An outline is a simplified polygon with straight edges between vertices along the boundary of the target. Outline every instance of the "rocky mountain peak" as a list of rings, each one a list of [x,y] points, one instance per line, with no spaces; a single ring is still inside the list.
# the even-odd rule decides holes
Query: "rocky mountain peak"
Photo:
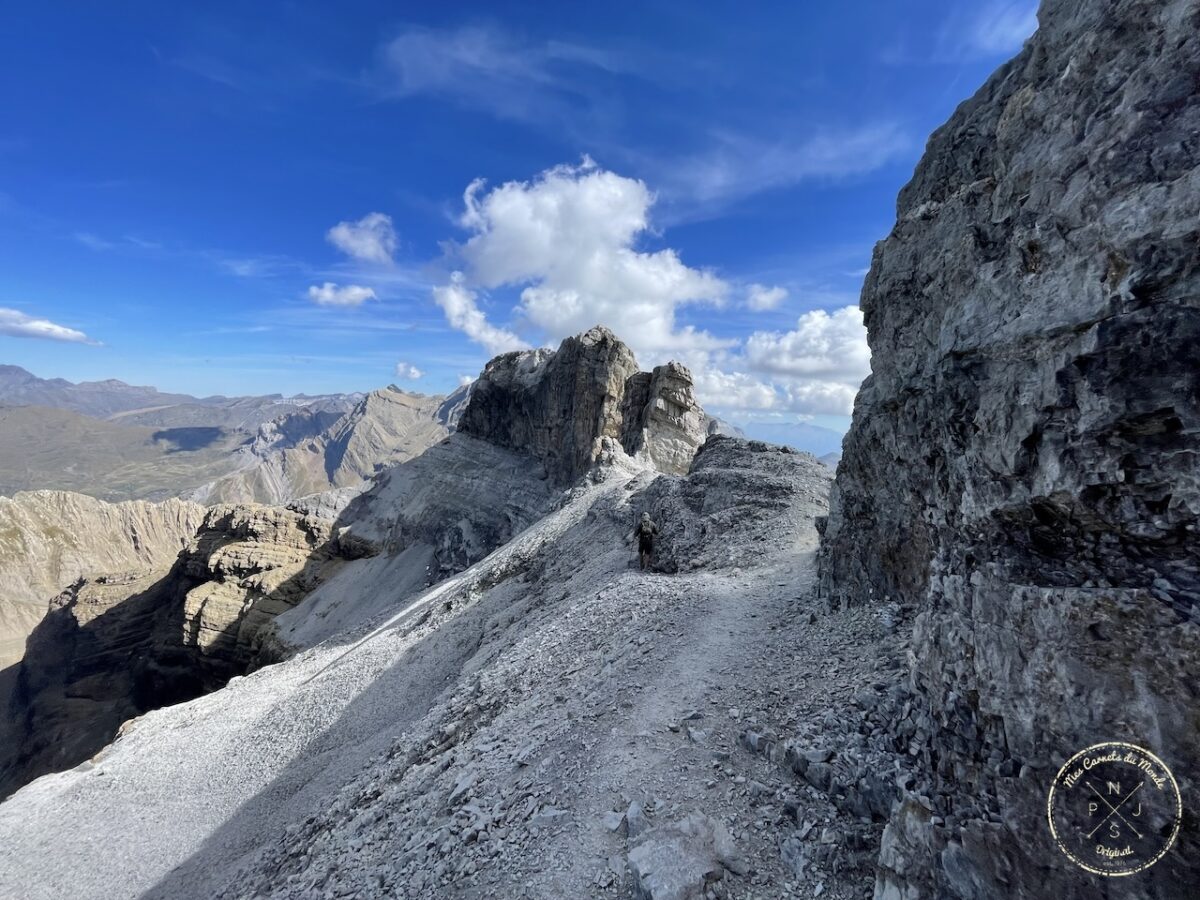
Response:
[[[503,447],[528,453],[543,464],[552,480],[566,484],[577,480],[600,458],[606,438],[632,456],[642,454],[664,471],[684,473],[707,433],[708,419],[693,396],[691,373],[675,361],[641,373],[632,350],[605,326],[598,326],[564,340],[556,351],[544,349],[506,353],[491,360],[475,384],[459,425],[459,431]]]

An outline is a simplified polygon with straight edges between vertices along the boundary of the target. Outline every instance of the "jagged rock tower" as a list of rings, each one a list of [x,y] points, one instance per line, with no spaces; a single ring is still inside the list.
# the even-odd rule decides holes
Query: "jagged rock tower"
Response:
[[[837,478],[821,556],[820,591],[834,605],[896,600],[916,607],[912,679],[923,701],[911,750],[924,761],[928,801],[903,803],[885,835],[877,897],[1067,897],[1194,897],[1200,851],[1196,831],[1200,690],[1200,366],[1200,5],[1193,0],[1045,0],[1037,34],[934,134],[912,180],[899,196],[897,224],[876,251],[862,297],[874,368],[858,397]],[[1098,879],[1071,865],[1051,841],[1045,815],[1047,790],[1060,764],[1078,750],[1109,739],[1150,747],[1174,768],[1190,812],[1173,855],[1133,879]]]
[[[491,360],[475,384],[458,426],[461,432],[498,445],[528,453],[544,465],[551,480],[569,485],[588,471],[601,456],[606,437],[633,456],[643,452],[663,471],[685,474],[698,446],[706,439],[709,420],[692,396],[692,376],[684,366],[674,362],[655,368],[652,373],[640,372],[633,352],[606,327],[596,326],[583,334],[565,339],[557,350],[508,352]]]

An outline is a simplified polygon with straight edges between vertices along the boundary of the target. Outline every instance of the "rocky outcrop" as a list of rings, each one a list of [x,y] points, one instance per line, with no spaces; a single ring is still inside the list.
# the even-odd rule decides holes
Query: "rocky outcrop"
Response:
[[[222,506],[210,510],[200,531],[180,558],[181,576],[199,584],[187,591],[183,604],[181,642],[185,646],[198,648],[205,655],[218,657],[232,669],[244,670],[267,660],[259,655],[273,634],[270,624],[277,615],[291,608],[323,580],[332,561],[341,557],[332,521],[288,509],[262,506]],[[354,556],[370,549],[359,546]],[[267,659],[274,655],[268,647]]]
[[[695,399],[691,372],[679,362],[672,362],[655,368],[651,373],[638,373],[628,380],[622,404],[623,431],[621,444],[630,455],[643,455],[662,471],[682,475],[688,471],[698,446],[707,434],[718,430],[720,424],[706,415]]]
[[[1186,821],[1175,850],[1135,879],[1098,879],[1071,864],[1045,835],[1046,792],[1058,766],[1073,753],[1101,740],[1123,740],[1149,748],[1173,767],[1187,798],[1195,786],[1200,658],[1199,468],[1200,440],[1200,230],[1200,7],[1192,0],[1116,0],[1085,4],[1046,0],[1036,36],[934,135],[911,183],[901,192],[895,229],[877,248],[862,298],[874,372],[860,390],[831,501],[821,557],[820,592],[832,605],[897,602],[916,610],[911,678],[920,702],[906,712],[907,751],[923,765],[924,781],[897,806],[885,836],[876,897],[1097,897],[1119,880],[1128,897],[1179,897],[1194,889],[1199,846],[1194,818]]]
[[[51,599],[82,577],[117,572],[168,568],[202,523],[206,511],[198,504],[177,500],[156,503],[134,501],[112,504],[80,494],[57,491],[20,492],[11,498],[0,497],[0,669],[18,662],[24,652],[26,638],[45,614]]]
[[[604,438],[617,442],[631,455],[642,454],[665,471],[685,474],[696,449],[707,436],[709,421],[693,398],[691,374],[677,362],[658,367],[651,373],[639,372],[633,352],[608,329],[598,325],[584,334],[564,340],[557,351],[540,350],[508,353],[492,359],[474,385],[458,427],[462,432],[505,448],[520,450],[540,461],[555,484],[570,484],[582,476],[601,458]]]

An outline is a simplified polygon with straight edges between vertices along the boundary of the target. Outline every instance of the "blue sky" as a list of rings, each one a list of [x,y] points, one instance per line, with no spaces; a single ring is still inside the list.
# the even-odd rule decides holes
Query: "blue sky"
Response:
[[[694,368],[703,400],[736,421],[811,422],[841,429],[868,357],[854,308],[873,245],[893,224],[896,193],[910,175],[927,137],[1035,28],[1032,2],[849,0],[844,3],[691,3],[563,4],[227,3],[28,4],[9,10],[0,43],[0,305],[0,361],[73,380],[113,377],[199,395],[363,390],[394,382],[408,389],[442,393],[478,371],[493,351],[549,343],[599,320],[633,344],[644,366],[680,357]]]

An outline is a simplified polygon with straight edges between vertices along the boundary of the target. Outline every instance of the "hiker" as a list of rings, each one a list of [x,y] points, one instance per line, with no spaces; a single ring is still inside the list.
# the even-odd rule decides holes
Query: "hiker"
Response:
[[[639,523],[635,529],[635,534],[638,538],[639,562],[641,570],[645,570],[650,565],[653,554],[653,545],[654,537],[659,531],[658,526],[652,521],[648,512],[643,512]]]

